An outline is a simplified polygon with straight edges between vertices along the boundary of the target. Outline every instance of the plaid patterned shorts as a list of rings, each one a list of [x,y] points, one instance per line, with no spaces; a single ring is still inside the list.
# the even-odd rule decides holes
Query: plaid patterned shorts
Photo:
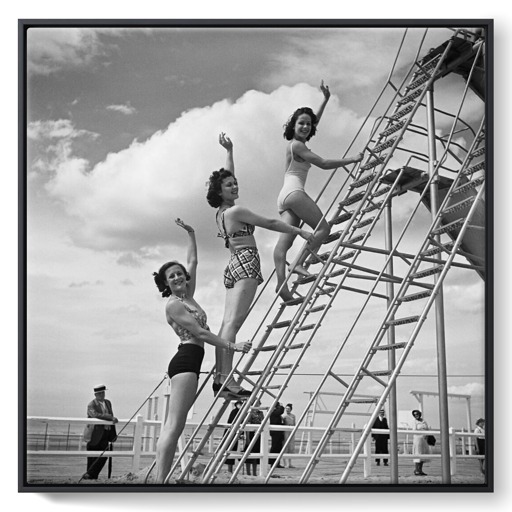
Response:
[[[256,247],[250,247],[237,250],[232,254],[224,272],[224,286],[229,289],[234,287],[234,284],[241,279],[252,278],[256,279],[260,285],[263,281],[263,278],[261,272],[261,267],[259,254]]]

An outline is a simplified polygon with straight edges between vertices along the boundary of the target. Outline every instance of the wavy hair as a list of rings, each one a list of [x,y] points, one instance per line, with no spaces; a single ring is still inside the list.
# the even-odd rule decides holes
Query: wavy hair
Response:
[[[208,183],[208,188],[206,198],[208,203],[211,207],[216,208],[220,207],[222,203],[221,196],[220,198],[222,182],[225,178],[234,176],[232,172],[223,168],[219,169],[221,170],[213,171],[209,178]]]
[[[318,120],[316,115],[311,108],[307,107],[301,107],[296,110],[292,115],[284,126],[284,130],[283,137],[287,140],[292,140],[294,135],[295,125],[299,116],[303,114],[306,114],[310,116],[312,125],[311,130],[306,140],[308,140],[316,134],[316,127],[318,123]]]
[[[184,265],[176,261],[170,261],[161,266],[158,272],[154,272],[153,275],[154,281],[158,289],[161,293],[163,297],[168,297],[172,295],[172,292],[168,284],[165,273],[166,273],[167,269],[175,265],[179,266],[183,271],[188,282],[191,278],[190,275],[184,266]]]

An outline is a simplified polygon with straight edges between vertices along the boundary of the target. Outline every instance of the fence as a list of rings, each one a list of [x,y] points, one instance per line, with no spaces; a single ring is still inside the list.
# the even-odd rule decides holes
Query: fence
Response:
[[[27,455],[34,456],[50,455],[54,456],[71,457],[82,456],[127,457],[131,458],[131,467],[134,472],[139,471],[142,458],[153,459],[156,455],[156,445],[162,424],[159,420],[144,419],[142,415],[138,415],[134,420],[119,420],[118,426],[123,424],[123,432],[127,429],[133,433],[120,436],[114,445],[115,449],[104,453],[99,451],[86,451],[82,435],[75,430],[88,424],[111,425],[113,422],[86,418],[27,417],[29,424],[42,424],[46,426],[44,433],[30,434],[27,439]],[[451,428],[449,434],[451,475],[457,474],[457,461],[461,459],[483,459],[485,456],[474,454],[473,447],[477,434]],[[339,427],[332,430],[338,433],[338,442],[333,441],[321,457],[324,460],[348,460],[352,453],[358,434],[362,432],[363,428],[345,428]],[[266,425],[261,434],[261,453],[251,453],[251,459],[260,457],[259,474],[264,477],[268,472],[268,459],[276,456],[269,452],[270,428],[274,431],[290,431],[295,427],[274,425]],[[299,453],[287,453],[284,457],[296,460],[309,459],[316,446],[315,433],[320,437],[325,428],[321,427],[298,427],[297,434],[307,435],[308,445],[299,447]],[[398,459],[411,459],[419,457],[411,453],[412,438],[414,434],[439,436],[439,430],[419,431],[400,429],[396,431],[399,437]],[[363,463],[364,477],[371,475],[373,459],[383,457],[372,453],[372,439],[370,435],[365,443],[364,449],[359,458]],[[203,456],[207,457],[213,454],[230,424],[220,423],[216,427],[217,435],[211,436],[208,443],[203,449]],[[187,422],[184,432],[179,444],[179,450],[183,447],[191,432],[197,427],[197,423]],[[67,428],[67,433],[52,434],[49,430],[50,426],[54,427],[63,426]],[[241,458],[243,454],[243,442],[239,442],[239,453],[230,452],[229,459]],[[441,458],[440,450],[437,446],[435,451],[427,455],[429,459]],[[255,431],[259,425],[248,425],[244,428],[246,432]],[[389,433],[389,430],[373,429],[371,433]],[[182,460],[182,466],[186,465],[186,460]],[[196,449],[195,442],[191,449]]]

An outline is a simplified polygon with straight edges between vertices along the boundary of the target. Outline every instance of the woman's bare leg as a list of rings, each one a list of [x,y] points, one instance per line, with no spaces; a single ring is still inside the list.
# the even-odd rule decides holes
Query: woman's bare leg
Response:
[[[168,415],[157,444],[156,455],[156,467],[157,471],[155,483],[163,483],[171,468],[175,454],[177,445],[179,438],[183,431],[186,421],[188,412],[193,404],[197,390],[198,381],[196,373],[187,372],[175,375],[171,380],[171,386]]]
[[[222,338],[231,342],[235,342],[237,334],[245,320],[257,290],[258,282],[255,278],[246,278],[236,282],[232,289],[226,289],[226,296],[224,314],[223,320],[218,335]],[[234,352],[220,347],[216,347],[216,362],[217,382],[222,383],[226,380],[226,376],[230,373],[233,365]],[[236,385],[228,387],[235,391],[240,387]]]
[[[276,292],[279,292],[280,297],[285,301],[293,299],[293,296],[289,290],[288,284],[285,284],[281,290],[279,291],[286,278],[286,256],[294,241],[295,235],[285,233],[281,233],[274,250],[274,261],[277,279]],[[299,226],[300,220],[291,210],[287,210],[281,214],[281,220],[293,226]]]

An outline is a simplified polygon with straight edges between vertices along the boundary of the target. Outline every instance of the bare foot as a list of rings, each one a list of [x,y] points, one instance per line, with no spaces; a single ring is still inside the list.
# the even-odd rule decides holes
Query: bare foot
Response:
[[[298,265],[293,269],[294,270],[290,269],[292,273],[298,274],[299,276],[306,277],[310,277],[311,275],[303,266],[299,265]]]
[[[294,297],[290,291],[289,290],[287,286],[284,286],[282,290],[279,292],[279,296],[280,296],[282,300],[286,302],[294,299]],[[276,293],[279,291],[280,285],[276,285]]]

